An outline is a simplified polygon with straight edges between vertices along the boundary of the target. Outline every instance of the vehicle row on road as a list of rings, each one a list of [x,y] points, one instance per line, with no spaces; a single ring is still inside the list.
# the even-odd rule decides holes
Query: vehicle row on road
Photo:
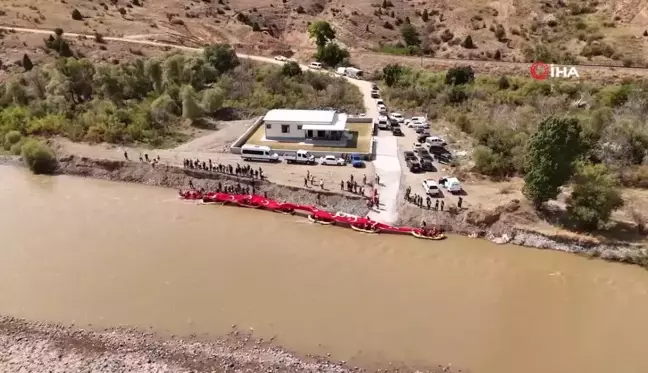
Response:
[[[332,155],[326,155],[318,159],[307,150],[299,150],[291,152],[284,152],[280,155],[269,147],[265,146],[247,144],[242,146],[241,151],[241,156],[244,161],[255,161],[278,162],[285,161],[289,164],[298,164],[313,165],[318,164],[322,165],[345,166],[348,162],[343,158]],[[353,154],[350,158],[350,162],[353,167],[359,168],[364,167],[364,162],[359,154]]]

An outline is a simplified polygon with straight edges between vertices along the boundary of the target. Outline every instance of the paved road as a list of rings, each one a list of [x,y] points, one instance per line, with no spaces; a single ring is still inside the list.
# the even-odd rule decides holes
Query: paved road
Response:
[[[377,156],[374,162],[375,172],[381,179],[381,186],[379,190],[380,200],[382,204],[380,211],[371,213],[372,219],[386,223],[394,223],[397,218],[396,202],[401,176],[401,170],[398,158],[398,146],[395,138],[389,134],[388,136],[379,136],[375,138],[375,147]],[[371,98],[371,82],[354,79],[346,77],[348,82],[358,87],[363,96],[363,101],[367,117],[375,119],[378,115],[375,99]],[[188,47],[174,44],[138,39],[144,35],[135,35],[135,37],[113,37],[105,36],[103,40],[153,46],[166,47],[195,52],[201,52],[203,48]],[[236,53],[239,58],[280,65],[285,63],[272,58]],[[42,34],[54,34],[54,31],[50,30],[0,26],[0,29],[11,30],[18,32]],[[94,35],[71,33],[64,33],[64,37],[74,38],[83,37],[91,39]],[[308,66],[300,65],[302,69],[308,69]],[[183,154],[175,154],[176,157]]]

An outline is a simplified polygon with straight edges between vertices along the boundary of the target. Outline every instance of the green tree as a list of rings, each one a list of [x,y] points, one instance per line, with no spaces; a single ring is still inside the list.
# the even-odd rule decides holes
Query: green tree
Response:
[[[34,139],[29,139],[22,146],[22,158],[31,171],[37,174],[50,174],[54,172],[58,166],[56,157],[53,151],[44,144]]]
[[[222,74],[231,70],[238,66],[240,63],[235,51],[230,44],[215,44],[204,48],[204,57],[207,62],[214,67],[219,74]]]
[[[174,99],[169,95],[165,93],[160,96],[151,103],[150,110],[150,114],[152,119],[157,123],[165,127],[175,115],[178,111],[178,107]]]
[[[409,46],[420,46],[421,42],[419,34],[415,27],[409,23],[404,23],[401,27],[401,34],[406,45]]]
[[[214,113],[222,107],[224,100],[225,95],[222,89],[218,87],[216,87],[205,90],[202,95],[202,107],[205,111],[205,112],[210,114]]]
[[[523,191],[526,197],[538,208],[543,203],[558,196],[560,187],[566,183],[572,176],[575,161],[582,151],[581,142],[581,127],[577,119],[566,117],[562,118],[554,117],[549,117],[539,124],[537,132],[533,134],[527,144],[525,155],[525,185]]]
[[[622,207],[624,203],[616,181],[605,165],[601,164],[594,165],[590,164],[583,164],[578,167],[578,170],[574,178],[573,190],[568,200],[567,209],[571,220],[579,227],[586,230],[595,230],[608,221],[613,211]]]
[[[202,108],[198,105],[197,100],[197,95],[195,89],[190,85],[186,85],[181,88],[182,110],[182,116],[187,119],[193,122],[199,119],[203,116],[203,112]]]
[[[323,48],[329,42],[335,39],[336,35],[335,31],[328,22],[322,20],[318,20],[311,23],[308,27],[308,33],[310,38],[315,39],[315,42],[318,48]]]
[[[403,72],[403,68],[398,64],[389,64],[383,68],[382,75],[383,79],[388,87],[392,87],[399,79]]]
[[[95,68],[93,63],[87,59],[83,59],[79,60],[71,58],[64,58],[56,61],[55,67],[57,71],[61,76],[61,87],[68,100],[76,104],[82,103],[92,99],[93,93],[93,77],[95,73]]]
[[[445,79],[445,83],[449,85],[462,85],[470,83],[474,80],[474,72],[470,66],[463,66],[457,67],[452,68],[447,71]]]
[[[145,70],[146,74],[153,84],[153,89],[160,94],[163,90],[163,74],[162,65],[160,60],[151,58],[146,61],[145,66]]]
[[[11,149],[11,147],[21,141],[22,137],[21,133],[18,131],[13,130],[15,131],[10,131],[5,134],[4,139],[4,148],[7,150]]]
[[[336,43],[329,43],[322,48],[318,48],[316,55],[316,60],[322,62],[331,67],[335,67],[350,57],[348,50],[342,48]]]
[[[282,70],[282,75],[286,76],[291,77],[297,76],[302,74],[302,72],[301,68],[297,62],[293,61],[288,61],[283,65]]]

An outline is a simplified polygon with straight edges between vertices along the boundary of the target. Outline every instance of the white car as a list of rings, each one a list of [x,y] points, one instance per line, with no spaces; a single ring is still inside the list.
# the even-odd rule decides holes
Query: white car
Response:
[[[320,160],[320,164],[323,165],[333,165],[342,166],[346,163],[344,159],[342,158],[338,158],[333,155],[326,155],[328,156],[321,157]]]
[[[416,142],[418,143],[413,143],[413,151],[417,151],[424,150],[425,148],[423,144]]]
[[[437,136],[430,136],[426,138],[425,142],[428,146],[433,147],[443,147],[447,144],[446,143],[443,139]]]
[[[427,179],[422,181],[422,185],[424,189],[426,194],[432,196],[438,196],[440,193],[439,187],[436,181],[431,179]]]
[[[410,123],[422,123],[427,124],[427,119],[424,117],[412,117],[409,119],[405,120],[405,124],[406,123],[408,127],[411,127]]]
[[[322,64],[319,62],[311,62],[308,67],[312,69],[318,70],[322,69]]]
[[[387,114],[387,107],[384,105],[377,105],[378,112],[381,114]]]
[[[443,187],[444,187],[449,191],[453,193],[457,193],[461,191],[462,189],[461,185],[458,179],[453,177],[443,177],[445,178],[441,179]]]
[[[275,60],[284,62],[288,60],[286,57],[279,55],[278,55],[274,57]]]
[[[401,113],[392,113],[390,117],[390,118],[394,120],[400,124],[403,124],[405,119]]]

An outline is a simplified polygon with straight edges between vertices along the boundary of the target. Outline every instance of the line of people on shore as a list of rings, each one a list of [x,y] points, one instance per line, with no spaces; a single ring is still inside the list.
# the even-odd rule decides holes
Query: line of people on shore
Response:
[[[224,184],[219,181],[216,187],[216,192],[220,193],[239,194],[244,194],[257,195],[257,190],[255,184],[249,185],[244,185],[240,183],[232,184]],[[192,180],[189,180],[189,188],[198,191],[203,194],[207,193],[206,192],[205,188],[197,189]],[[263,192],[263,197],[268,198],[267,192]]]
[[[159,155],[155,157],[149,157],[148,153],[143,154],[143,156],[140,152],[139,158],[139,162],[144,163],[149,163],[154,167],[159,163],[161,159]],[[130,161],[130,159],[127,151],[124,151],[124,157],[126,161]]]
[[[444,211],[445,207],[445,201],[442,199],[438,199],[434,198],[434,203],[432,202],[433,198],[428,195],[424,196],[417,194],[412,194],[412,190],[410,186],[408,186],[405,191],[404,197],[406,201],[415,205],[420,208],[425,208],[426,206],[428,210],[434,209],[436,211]],[[463,198],[459,196],[457,203],[457,207],[461,210],[463,203]]]
[[[255,169],[248,165],[241,166],[238,162],[235,166],[228,164],[213,163],[211,159],[206,162],[198,159],[184,159],[183,164],[185,168],[196,169],[211,172],[216,172],[243,177],[247,177],[257,179],[264,179],[265,176],[262,168]]]

